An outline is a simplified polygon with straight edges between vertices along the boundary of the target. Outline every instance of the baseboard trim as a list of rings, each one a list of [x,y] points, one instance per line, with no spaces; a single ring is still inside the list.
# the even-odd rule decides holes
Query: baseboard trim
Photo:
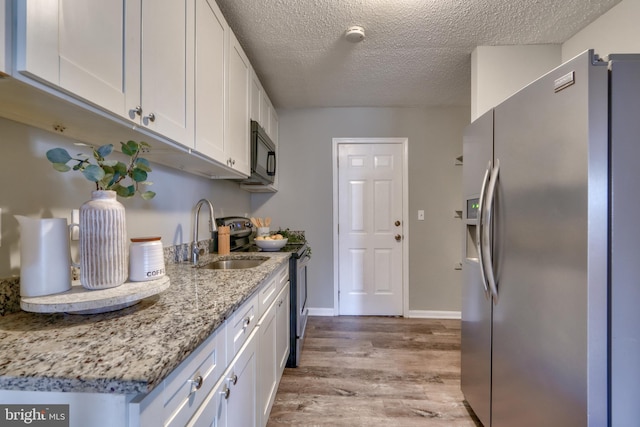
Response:
[[[405,317],[410,318],[442,319],[461,319],[461,311],[446,311],[424,310],[410,310]],[[333,308],[311,308],[310,306],[308,314],[311,316],[336,316],[338,315]]]
[[[311,308],[310,306],[308,313],[309,316],[336,316],[336,314],[333,308]]]
[[[461,311],[444,311],[422,310],[410,310],[406,317],[411,318],[418,318],[441,319],[461,319]]]

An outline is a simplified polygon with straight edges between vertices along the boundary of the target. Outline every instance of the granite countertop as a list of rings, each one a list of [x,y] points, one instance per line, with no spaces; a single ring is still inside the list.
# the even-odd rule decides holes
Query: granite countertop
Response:
[[[290,253],[262,252],[269,260],[255,268],[239,270],[221,270],[199,269],[185,263],[166,265],[166,271],[171,280],[171,286],[159,295],[147,298],[135,305],[115,312],[87,315],[59,313],[53,314],[42,314],[19,312],[0,317],[0,390],[19,390],[135,394],[149,392],[157,385],[209,336],[244,302],[273,271],[287,263]],[[244,258],[248,254],[233,254],[223,257],[215,255],[202,256],[201,265],[220,258]]]

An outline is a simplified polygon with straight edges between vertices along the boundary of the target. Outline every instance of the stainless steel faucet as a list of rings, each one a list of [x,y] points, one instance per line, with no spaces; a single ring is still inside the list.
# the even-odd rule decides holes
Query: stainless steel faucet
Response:
[[[207,204],[209,208],[209,212],[210,216],[209,221],[209,228],[210,234],[217,230],[214,214],[214,209],[212,204],[209,200],[205,199],[200,199],[197,203],[195,207],[195,212],[194,231],[192,245],[192,262],[194,265],[197,264],[200,253],[198,249],[197,242],[198,237],[199,215],[199,211],[203,204]]]

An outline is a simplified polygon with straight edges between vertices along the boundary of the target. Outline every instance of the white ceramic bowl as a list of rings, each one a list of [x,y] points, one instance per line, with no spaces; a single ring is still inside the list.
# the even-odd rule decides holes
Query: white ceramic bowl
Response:
[[[277,240],[259,240],[255,239],[254,241],[256,245],[264,251],[278,251],[287,244],[288,238]]]

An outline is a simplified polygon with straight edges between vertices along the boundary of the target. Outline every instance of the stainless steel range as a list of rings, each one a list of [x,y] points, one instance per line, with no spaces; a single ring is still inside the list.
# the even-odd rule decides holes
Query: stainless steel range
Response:
[[[298,367],[304,339],[308,315],[307,298],[307,268],[310,258],[310,249],[306,243],[288,243],[279,252],[289,252],[291,256],[289,262],[290,292],[290,353],[286,367]],[[216,219],[217,226],[230,226],[230,250],[234,252],[257,252],[262,250],[252,244],[251,237],[253,230],[251,222],[248,218],[240,217],[225,217]],[[214,250],[217,251],[217,236],[214,232]]]
[[[289,262],[290,282],[290,353],[286,367],[296,367],[299,365],[308,315],[307,298],[307,268],[310,258],[310,250],[305,242],[292,254]]]

